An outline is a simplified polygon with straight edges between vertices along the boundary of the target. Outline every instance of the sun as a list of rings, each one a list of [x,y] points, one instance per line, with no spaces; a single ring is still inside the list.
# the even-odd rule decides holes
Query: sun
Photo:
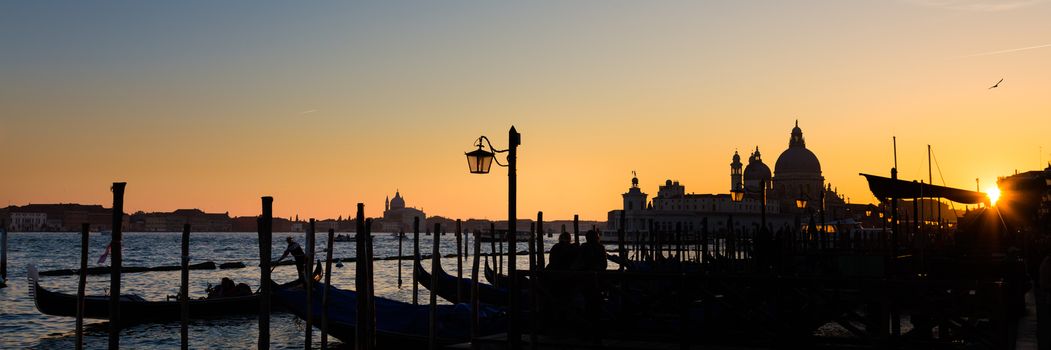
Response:
[[[985,191],[990,201],[990,205],[996,205],[997,202],[1001,194],[1000,189],[996,186],[990,186]]]

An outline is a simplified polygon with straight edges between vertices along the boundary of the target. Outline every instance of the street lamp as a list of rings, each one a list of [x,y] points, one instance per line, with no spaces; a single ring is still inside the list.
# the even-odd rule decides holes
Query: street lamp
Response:
[[[827,233],[827,230],[825,218],[825,188],[826,187],[822,186],[820,192],[819,198],[820,204],[819,202],[820,207],[819,207],[821,223],[822,226],[820,230],[822,234]],[[822,235],[822,239],[824,239],[824,235]]]
[[[800,196],[800,197],[796,199],[796,205],[797,209],[805,209],[807,205],[808,199],[805,194],[801,191]]]
[[[516,347],[521,338],[516,318],[519,314],[518,289],[518,281],[516,265],[517,250],[516,209],[516,168],[517,148],[521,141],[521,136],[513,125],[508,132],[509,148],[504,150],[494,148],[485,135],[479,137],[476,143],[477,149],[466,153],[470,174],[487,174],[496,153],[508,153],[506,165],[496,160],[497,165],[508,168],[508,240],[510,246],[508,260],[508,273],[511,280],[509,284],[509,293],[510,317],[508,323],[508,338],[511,342],[512,347]],[[488,151],[483,148],[488,145]]]
[[[743,201],[745,195],[745,191],[742,184],[739,183],[736,187],[731,190],[731,198],[733,202],[739,202]]]
[[[760,187],[758,191],[752,191],[739,184],[737,188],[731,191],[731,197],[734,202],[738,202],[742,201],[746,193],[756,193],[760,194],[761,220],[762,229],[766,230],[766,205],[767,200],[766,195],[767,183],[767,179],[760,179]]]
[[[796,199],[795,203],[798,210],[796,210],[794,223],[795,225],[789,234],[792,236],[792,241],[794,245],[797,232],[802,232],[801,214],[807,206],[808,199],[805,193],[801,189],[799,197]]]
[[[759,232],[765,232],[766,228],[766,217],[767,195],[767,179],[764,178],[760,180],[760,188],[761,212],[761,222],[762,228]]]
[[[483,138],[488,144],[488,139],[483,136],[478,139],[477,144],[478,149],[465,153],[468,162],[470,174],[487,174],[494,159],[494,152],[484,150],[482,142]]]

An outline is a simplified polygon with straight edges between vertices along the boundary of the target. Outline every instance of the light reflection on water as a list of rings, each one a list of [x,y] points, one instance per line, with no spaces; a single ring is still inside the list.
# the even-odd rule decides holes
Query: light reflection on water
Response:
[[[75,322],[74,318],[49,316],[38,313],[27,293],[26,266],[32,262],[41,271],[76,268],[79,260],[79,233],[9,233],[8,287],[0,290],[0,348],[73,349]],[[249,284],[255,290],[259,284],[257,233],[192,233],[191,238],[191,263],[213,261],[217,263],[243,261],[249,268],[224,270],[190,270],[190,297],[203,297],[205,288],[225,277]],[[255,349],[258,329],[255,315],[244,315],[215,320],[195,320],[190,323],[190,349]],[[124,233],[124,266],[158,266],[179,264],[181,233]],[[134,325],[121,331],[121,348],[179,348],[179,322]],[[179,271],[131,273],[122,276],[122,294],[138,294],[149,300],[163,300],[167,295],[176,295],[179,285]],[[402,288],[398,289],[398,262],[393,260],[377,260],[375,264],[376,295],[397,300],[411,301],[411,262],[403,261]],[[271,319],[271,342],[274,349],[303,348],[303,324],[291,314],[275,313]],[[103,320],[85,320],[85,349],[102,349],[107,347],[107,333]],[[42,277],[41,285],[50,290],[75,294],[77,276]],[[376,233],[374,253],[378,257],[398,255],[398,241],[392,234]],[[345,263],[345,267],[333,269],[332,284],[343,289],[354,289],[354,263]],[[89,245],[89,266],[93,266],[109,242],[110,237],[92,234]],[[87,277],[87,294],[103,295],[109,287],[109,275],[96,275]],[[284,249],[284,237],[291,235],[301,244],[305,243],[302,233],[274,233],[273,253],[275,260]],[[333,258],[355,257],[355,242],[334,242]],[[272,276],[277,282],[293,280],[296,274],[291,266],[279,266]],[[441,238],[441,254],[456,253],[455,235],[449,234]],[[456,272],[456,258],[444,258],[441,263],[450,274]],[[428,255],[431,245],[431,236],[421,235],[421,252]],[[317,256],[324,257],[322,250],[327,241],[323,234],[317,237]],[[402,255],[412,255],[412,240],[410,234],[404,242]],[[426,288],[420,287],[419,301],[426,302],[429,298]],[[549,248],[558,239],[545,237],[545,246]],[[469,277],[470,269],[468,260],[464,265],[464,276]],[[517,261],[522,269],[528,265],[524,256]],[[482,243],[482,252],[489,252],[489,243]],[[520,243],[519,251],[527,249],[526,243]],[[319,335],[315,333],[315,346],[319,346]],[[338,340],[330,338],[330,343],[339,344]]]

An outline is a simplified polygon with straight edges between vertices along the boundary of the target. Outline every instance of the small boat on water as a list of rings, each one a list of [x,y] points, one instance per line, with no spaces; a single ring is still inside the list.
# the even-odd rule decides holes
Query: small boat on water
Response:
[[[349,235],[339,234],[334,237],[333,241],[336,242],[352,242],[356,241],[356,237]]]
[[[374,297],[375,309],[376,347],[383,349],[411,349],[424,348],[428,345],[429,327],[429,305],[416,305],[380,297]],[[357,302],[358,294],[354,291],[344,290],[316,282],[312,291],[311,305],[312,311],[312,324],[321,329],[322,299],[323,292],[327,287],[329,300],[328,325],[327,332],[345,343],[352,344],[355,338],[357,319]],[[445,346],[469,341],[472,310],[468,304],[437,305],[437,330],[436,339],[439,346]],[[306,293],[302,285],[275,290],[274,300],[301,319],[306,319]],[[506,331],[506,314],[497,308],[483,306],[479,310],[479,335],[486,336]]]
[[[181,306],[179,300],[150,301],[133,294],[122,294],[120,298],[121,312],[121,321],[127,323],[135,323],[149,321],[164,321],[179,320],[181,316]],[[190,299],[189,304],[190,318],[216,318],[234,314],[253,314],[258,312],[260,303],[260,293],[254,293],[250,295],[207,299]],[[29,295],[40,313],[57,316],[77,317],[77,296],[48,290],[39,285],[40,276],[35,266],[28,266]],[[85,296],[84,307],[84,318],[109,319],[109,296]],[[275,287],[278,289],[300,284],[298,280]],[[315,270],[314,279],[320,278],[319,270]]]

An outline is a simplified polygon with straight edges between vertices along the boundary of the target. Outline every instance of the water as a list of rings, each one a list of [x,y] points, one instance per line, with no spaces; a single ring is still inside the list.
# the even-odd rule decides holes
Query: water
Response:
[[[43,315],[37,311],[28,293],[26,267],[32,263],[41,271],[78,268],[80,233],[9,233],[8,287],[0,289],[0,349],[73,349],[75,340],[75,318]],[[204,297],[206,287],[225,277],[249,284],[255,290],[259,284],[257,233],[192,233],[190,243],[191,263],[213,261],[217,264],[225,262],[243,262],[250,267],[239,269],[190,271],[190,297]],[[190,349],[254,349],[259,335],[256,315],[246,315],[215,320],[196,320],[189,323]],[[124,233],[124,266],[163,266],[179,264],[181,233]],[[159,349],[178,348],[180,323],[176,322],[132,325],[120,331],[122,349]],[[180,271],[130,273],[122,275],[122,294],[137,294],[149,300],[162,300],[178,293]],[[378,296],[409,302],[412,297],[411,261],[402,261],[402,288],[398,289],[398,261],[374,261],[375,289]],[[271,344],[274,349],[303,348],[303,323],[291,314],[275,312],[271,318]],[[85,319],[85,349],[106,349],[108,335],[104,320]],[[390,233],[375,233],[374,254],[377,258],[398,255],[398,240]],[[41,285],[50,290],[76,294],[77,276],[42,277]],[[354,263],[346,263],[342,268],[333,268],[332,285],[344,289],[354,289]],[[89,266],[94,266],[111,238],[93,233],[89,245]],[[104,295],[109,287],[109,275],[87,276],[87,295]],[[273,246],[274,260],[285,248],[284,236],[292,236],[301,244],[306,243],[302,233],[275,233]],[[355,257],[355,242],[334,242],[333,258]],[[278,266],[273,273],[273,280],[280,282],[293,280],[296,276],[293,266]],[[441,254],[456,253],[455,235],[441,236]],[[421,234],[421,254],[429,254],[433,237]],[[317,238],[317,256],[323,259],[327,238],[320,234]],[[456,274],[456,258],[443,258],[442,263],[446,271]],[[411,233],[404,242],[403,255],[412,255]],[[426,289],[421,287],[419,299],[423,304],[430,299]],[[527,257],[518,257],[519,268],[527,268]],[[550,248],[558,239],[545,237],[545,247]],[[469,260],[464,262],[464,277],[470,277]],[[482,242],[482,253],[489,253],[489,242]],[[315,330],[315,347],[320,346],[319,331]],[[527,249],[526,243],[519,243],[519,251]],[[339,344],[338,340],[330,337],[330,344]]]

